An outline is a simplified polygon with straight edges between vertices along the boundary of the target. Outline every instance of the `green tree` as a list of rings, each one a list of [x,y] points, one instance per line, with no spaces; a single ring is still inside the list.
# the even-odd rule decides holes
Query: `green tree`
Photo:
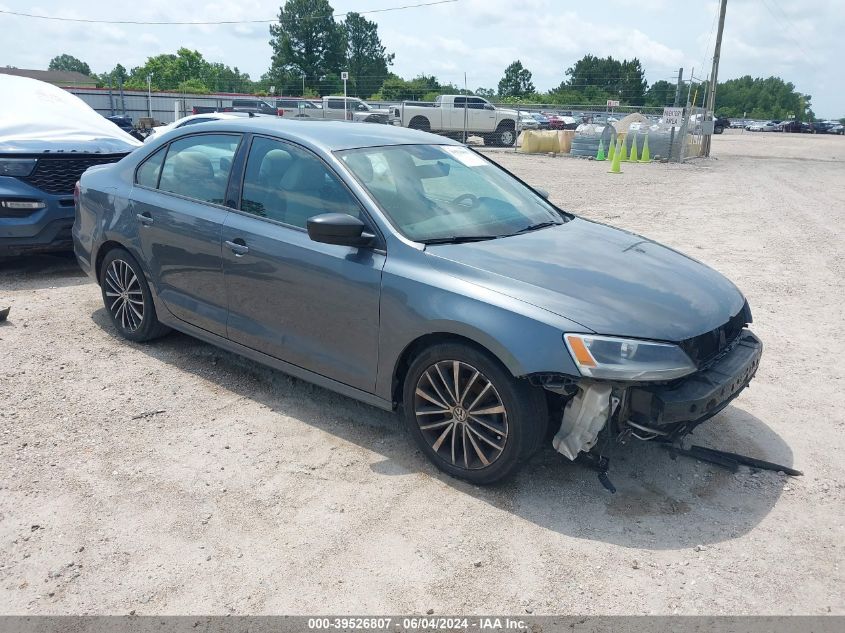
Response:
[[[746,116],[759,119],[779,119],[796,118],[800,120],[812,120],[811,95],[800,93],[793,84],[778,77],[754,78],[746,76],[718,83],[716,94],[716,111],[720,116],[735,117]]]
[[[144,65],[133,68],[127,77],[125,69],[119,63],[110,74],[116,84],[118,76],[125,77],[124,83],[127,88],[147,90],[147,77],[151,76],[151,87],[156,90],[173,90],[196,93],[215,91],[230,92],[251,92],[254,87],[249,75],[242,73],[236,68],[231,68],[221,63],[210,63],[197,51],[182,47],[174,54],[162,54],[148,58]],[[101,77],[101,81],[108,82],[108,74]]]
[[[301,77],[305,77],[306,86],[319,89],[324,78],[331,73],[339,73],[345,56],[343,31],[333,18],[333,9],[327,0],[287,0],[279,10],[278,23],[270,26],[270,44],[273,50],[271,65],[268,75],[277,87],[289,93],[298,86],[301,91]]]
[[[645,94],[648,87],[641,64],[637,58],[619,61],[611,57],[601,58],[590,55],[586,55],[565,71],[568,78],[566,86],[585,94],[590,93],[594,95],[602,94],[630,105],[642,105],[645,101]]]
[[[665,80],[659,80],[649,87],[645,95],[645,105],[651,107],[663,107],[673,105],[676,89],[676,85]]]
[[[48,66],[48,70],[57,71],[75,71],[90,76],[91,74],[91,70],[88,64],[69,54],[61,54],[51,59]]]
[[[535,88],[532,82],[532,73],[522,65],[520,60],[516,60],[505,69],[503,78],[498,82],[498,94],[503,97],[524,97],[535,92]]]
[[[488,88],[480,87],[475,90],[476,95],[487,99],[492,100],[496,98],[497,94],[495,90]]]
[[[388,53],[382,44],[378,34],[378,25],[374,22],[366,19],[358,13],[350,12],[341,26],[346,43],[346,69],[350,73],[351,93],[356,96],[367,97],[377,92],[389,75],[388,67],[393,63],[394,54]]]
[[[128,72],[122,64],[118,63],[111,71],[97,75],[98,87],[105,87],[110,85],[117,86],[122,83],[125,84],[129,76]]]

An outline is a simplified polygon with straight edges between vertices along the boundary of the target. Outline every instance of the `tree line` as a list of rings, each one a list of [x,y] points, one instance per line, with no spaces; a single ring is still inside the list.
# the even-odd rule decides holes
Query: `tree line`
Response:
[[[390,71],[395,55],[387,51],[379,36],[377,24],[358,13],[348,13],[343,20],[336,20],[329,0],[288,0],[279,8],[278,22],[269,27],[272,54],[268,70],[256,81],[236,67],[207,61],[200,52],[182,47],[174,53],[149,57],[143,65],[129,69],[119,64],[106,73],[94,75],[86,62],[66,54],[52,58],[50,70],[70,70],[96,77],[100,86],[122,86],[127,89],[147,89],[148,79],[152,90],[189,93],[234,92],[258,94],[313,96],[342,93],[341,71],[349,71],[348,94],[366,99],[394,101],[409,100],[429,101],[441,94],[461,94],[467,91],[425,73],[407,80]],[[638,58],[618,60],[610,56],[603,58],[587,54],[565,70],[563,79],[557,87],[544,92],[535,89],[532,73],[518,59],[508,65],[496,87],[480,87],[470,92],[496,101],[566,105],[587,105],[604,106],[609,99],[624,105],[642,107],[661,107],[674,104],[676,86],[674,82],[660,79],[649,86],[642,65]],[[797,91],[794,85],[777,77],[757,78],[746,76],[719,83],[716,95],[716,114],[731,117],[812,119],[811,96]],[[681,103],[686,103],[687,91],[701,104],[706,86],[702,85],[685,86]]]

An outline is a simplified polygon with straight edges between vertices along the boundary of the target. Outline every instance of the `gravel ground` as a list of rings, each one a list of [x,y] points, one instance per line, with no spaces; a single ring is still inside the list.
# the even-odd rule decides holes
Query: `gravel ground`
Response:
[[[625,165],[621,176],[607,174],[607,163],[490,151],[492,156],[574,212],[647,235],[700,259],[731,277],[748,296],[766,352],[753,386],[699,432],[699,443],[748,453],[805,470],[799,479],[743,468],[736,475],[692,460],[673,461],[655,445],[637,443],[615,451],[610,469],[618,494],[606,493],[593,473],[547,449],[508,485],[482,490],[436,473],[400,429],[394,416],[330,393],[177,334],[148,345],[129,344],[113,334],[96,288],[69,258],[33,257],[0,263],[0,304],[11,304],[10,320],[0,326],[0,614],[358,613],[713,614],[844,614],[843,549],[845,530],[843,277],[845,194],[845,138],[737,133],[714,138],[714,159],[683,165]]]

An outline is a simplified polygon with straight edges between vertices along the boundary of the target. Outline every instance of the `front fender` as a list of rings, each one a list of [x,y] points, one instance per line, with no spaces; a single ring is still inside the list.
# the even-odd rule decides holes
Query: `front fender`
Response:
[[[379,339],[379,365],[376,386],[376,394],[387,400],[392,399],[393,377],[405,350],[421,337],[433,334],[456,335],[470,340],[488,350],[516,377],[537,373],[562,373],[576,376],[580,375],[562,340],[562,332],[590,332],[582,326],[537,307],[486,289],[461,279],[443,276],[431,270],[416,268],[414,277],[403,275],[403,266],[388,263],[383,274]]]

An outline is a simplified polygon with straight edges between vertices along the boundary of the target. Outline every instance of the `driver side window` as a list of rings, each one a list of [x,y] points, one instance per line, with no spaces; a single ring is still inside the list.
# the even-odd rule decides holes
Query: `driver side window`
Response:
[[[300,228],[306,228],[308,218],[325,213],[343,213],[362,218],[359,204],[340,181],[317,156],[297,146],[268,138],[254,137],[247,160],[240,207],[242,211]]]

